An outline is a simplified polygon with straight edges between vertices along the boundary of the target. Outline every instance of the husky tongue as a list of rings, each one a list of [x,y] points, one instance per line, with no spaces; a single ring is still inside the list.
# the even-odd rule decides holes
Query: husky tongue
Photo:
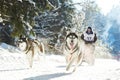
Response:
[[[70,43],[70,44],[71,47],[70,47],[73,51],[74,46],[73,48],[74,43]]]

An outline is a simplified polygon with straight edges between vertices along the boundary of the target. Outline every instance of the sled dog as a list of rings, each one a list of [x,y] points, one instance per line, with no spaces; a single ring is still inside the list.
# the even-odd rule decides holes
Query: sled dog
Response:
[[[45,51],[44,48],[44,44],[43,43],[38,41],[38,40],[35,39],[33,40],[30,39],[22,40],[23,39],[19,40],[17,45],[20,50],[26,53],[24,54],[27,54],[28,62],[29,62],[29,66],[32,67],[33,63],[33,59],[35,55],[36,51],[37,51],[39,55],[44,55]]]
[[[73,72],[76,70],[77,66],[81,64],[82,63],[83,55],[81,52],[80,43],[79,38],[76,33],[72,32],[69,32],[66,37],[65,44],[64,42],[63,48],[64,52],[62,53],[65,55],[66,63],[67,63],[66,70],[68,71],[73,63],[75,62],[75,66],[73,70]]]

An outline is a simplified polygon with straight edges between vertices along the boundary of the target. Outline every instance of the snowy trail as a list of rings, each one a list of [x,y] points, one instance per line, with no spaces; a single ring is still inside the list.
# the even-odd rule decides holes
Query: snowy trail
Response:
[[[29,68],[28,65],[25,54],[17,52],[10,52],[7,50],[0,47],[0,80],[68,80],[66,79],[71,80],[120,80],[120,62],[117,61],[112,59],[96,59],[95,64],[94,66],[89,66],[84,63],[80,66],[78,68],[75,73],[71,73],[73,66],[71,67],[70,72],[67,72],[65,71],[66,65],[65,61],[64,56],[52,55],[46,55],[45,59],[41,58],[40,61],[36,56],[34,60],[33,68]]]
[[[66,65],[64,61],[64,57],[60,56],[50,55],[52,56],[46,56],[46,60],[44,61],[39,62],[39,60],[35,60],[33,66],[34,67],[30,69],[25,61],[26,60],[21,60],[25,58],[24,57],[22,58],[17,57],[18,60],[15,59],[17,58],[12,59],[14,57],[12,56],[8,57],[10,58],[13,60],[11,61],[10,62],[8,58],[8,63],[5,59],[4,61],[4,65],[2,62],[0,69],[0,80],[68,80],[66,79],[73,80],[105,80],[120,80],[120,62],[115,61],[117,60],[103,59],[96,59],[96,62],[94,66],[88,66],[83,64],[81,67],[80,65],[76,72],[72,73],[71,72],[67,73],[66,74],[65,67]]]

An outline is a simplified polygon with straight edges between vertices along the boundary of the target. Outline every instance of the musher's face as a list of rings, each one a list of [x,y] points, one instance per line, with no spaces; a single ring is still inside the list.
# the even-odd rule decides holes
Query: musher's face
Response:
[[[91,33],[91,29],[87,29],[88,33]]]

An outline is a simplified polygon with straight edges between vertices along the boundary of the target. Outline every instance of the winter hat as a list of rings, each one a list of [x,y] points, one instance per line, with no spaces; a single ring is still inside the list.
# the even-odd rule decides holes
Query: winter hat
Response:
[[[92,30],[92,28],[90,27],[87,28]]]
[[[90,34],[93,34],[92,28],[90,27],[88,27],[87,30],[90,29],[91,30]],[[85,32],[88,33],[88,31]]]

